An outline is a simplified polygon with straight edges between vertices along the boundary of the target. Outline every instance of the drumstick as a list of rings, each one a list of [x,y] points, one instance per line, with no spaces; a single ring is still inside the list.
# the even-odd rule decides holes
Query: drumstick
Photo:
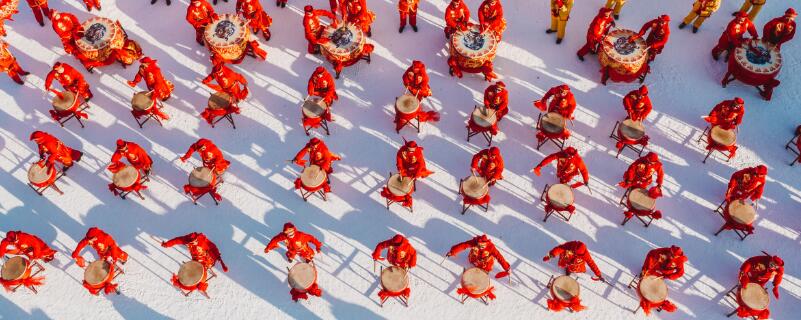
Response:
[[[377,262],[378,261],[374,259],[373,269],[373,273],[376,273]]]
[[[443,259],[439,264],[441,266],[444,261],[448,259],[448,255],[446,254]]]
[[[588,186],[590,185],[586,184],[585,185],[587,188],[590,194],[591,196],[592,194],[592,189]]]

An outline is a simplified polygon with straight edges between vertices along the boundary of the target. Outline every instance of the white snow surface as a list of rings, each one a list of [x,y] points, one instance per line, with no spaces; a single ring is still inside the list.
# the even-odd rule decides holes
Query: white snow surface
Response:
[[[713,61],[708,53],[742,1],[727,1],[696,35],[676,28],[693,1],[628,1],[618,26],[637,30],[644,22],[664,13],[672,15],[672,37],[647,79],[655,109],[647,120],[650,149],[659,153],[665,165],[665,197],[657,202],[665,217],[646,229],[637,220],[621,227],[622,209],[616,204],[623,191],[617,184],[632,158],[630,150],[615,159],[614,143],[608,136],[616,120],[624,118],[621,97],[639,84],[599,84],[598,60],[592,55],[581,64],[574,53],[584,43],[587,26],[605,0],[583,0],[576,3],[563,44],[543,32],[549,23],[547,0],[503,2],[508,26],[495,61],[495,70],[510,89],[511,110],[496,141],[506,159],[505,179],[492,189],[492,206],[487,214],[474,209],[460,216],[459,179],[468,175],[470,156],[486,147],[480,138],[465,142],[465,117],[480,100],[488,83],[475,74],[459,79],[448,76],[447,55],[442,29],[446,0],[425,0],[420,3],[419,32],[398,34],[396,2],[371,0],[368,5],[378,16],[370,43],[377,45],[370,65],[363,62],[346,69],[336,84],[341,100],[335,105],[331,136],[323,139],[343,160],[335,164],[330,200],[303,201],[292,186],[300,169],[286,162],[308,140],[300,124],[300,102],[305,96],[307,79],[317,65],[331,66],[319,56],[308,55],[301,25],[303,2],[292,0],[283,11],[267,0],[262,3],[274,20],[271,42],[259,40],[269,53],[266,63],[249,58],[234,67],[250,81],[251,96],[243,103],[236,130],[223,123],[214,130],[199,117],[210,91],[199,82],[210,70],[207,50],[194,42],[194,31],[184,20],[187,0],[150,6],[148,0],[104,1],[100,15],[118,20],[177,86],[166,110],[173,118],[162,128],[152,123],[139,130],[128,110],[133,90],[126,85],[137,69],[108,66],[86,76],[95,94],[85,130],[72,121],[63,128],[49,118],[43,79],[55,61],[65,61],[83,70],[77,60],[65,54],[49,23],[40,29],[24,2],[8,28],[7,40],[22,66],[32,73],[21,87],[0,76],[0,230],[22,230],[38,235],[60,252],[45,273],[47,280],[37,296],[25,290],[0,294],[0,319],[152,319],[169,318],[192,319],[333,319],[414,318],[427,319],[643,319],[635,291],[625,288],[651,248],[680,244],[689,258],[685,277],[669,284],[670,298],[679,308],[674,314],[658,313],[650,318],[681,319],[723,319],[732,308],[723,295],[734,284],[741,262],[763,250],[783,256],[787,267],[780,300],[770,299],[774,319],[794,319],[801,313],[801,291],[798,216],[801,199],[799,168],[787,166],[794,156],[783,148],[798,123],[801,47],[798,39],[784,46],[784,64],[772,102],[762,101],[755,89],[736,82],[724,90],[719,84],[726,64]],[[552,144],[535,151],[534,125],[538,113],[530,103],[550,87],[563,83],[570,84],[579,105],[569,144],[579,149],[591,172],[592,195],[583,187],[577,193],[578,214],[568,224],[554,217],[544,224],[539,196],[544,185],[556,181],[550,166],[537,178],[530,169],[555,148]],[[450,246],[482,233],[488,234],[513,266],[513,284],[493,280],[498,298],[488,306],[472,299],[461,305],[455,292],[467,255],[440,263]],[[585,241],[611,286],[580,276],[583,303],[590,308],[582,313],[552,313],[546,309],[548,277],[561,272],[554,263],[540,260],[554,245],[571,240]],[[322,297],[294,304],[289,297],[283,248],[265,255],[262,248],[287,220],[324,241],[324,255],[317,259]],[[131,257],[119,281],[123,295],[92,297],[80,284],[83,272],[68,256],[91,225],[107,230]],[[765,195],[761,202],[755,235],[741,242],[731,231],[712,236],[724,221],[712,211],[722,199],[729,177],[736,169],[763,163],[770,169]],[[184,248],[162,249],[156,241],[195,231],[204,233],[218,245],[231,271],[210,282],[210,301],[196,294],[185,298],[168,281],[188,255]],[[370,255],[375,245],[397,233],[406,235],[419,252],[418,265],[412,272],[411,304],[407,309],[394,300],[378,306],[379,286]],[[86,155],[59,183],[66,194],[40,197],[26,186],[26,170],[38,157],[28,134],[35,130],[47,130]],[[182,164],[177,158],[199,137],[211,138],[232,162],[221,191],[224,201],[217,207],[206,197],[194,206],[180,189],[198,158]],[[414,59],[426,62],[434,94],[429,105],[443,114],[441,122],[425,126],[419,135],[407,128],[397,135],[392,124],[394,98],[402,93],[401,74]],[[379,194],[403,137],[419,141],[435,174],[417,184],[414,214],[396,206],[387,211]],[[696,141],[706,124],[700,119],[719,101],[741,95],[746,101],[746,115],[738,137],[739,153],[730,163],[715,158],[702,165],[703,146]],[[105,168],[118,138],[135,141],[154,157],[154,178],[144,193],[146,200],[116,198],[105,187],[111,177]],[[757,19],[757,28],[785,11],[789,1],[769,1]],[[79,0],[51,0],[51,8],[75,12],[82,21],[91,16]],[[218,13],[234,12],[235,0],[214,6]],[[474,19],[480,2],[468,0]],[[327,9],[328,1],[315,0],[312,4]]]

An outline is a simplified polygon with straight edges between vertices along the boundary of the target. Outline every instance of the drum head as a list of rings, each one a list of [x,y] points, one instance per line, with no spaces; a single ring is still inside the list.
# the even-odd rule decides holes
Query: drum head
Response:
[[[180,283],[184,286],[191,287],[196,285],[200,283],[203,279],[206,273],[205,269],[203,265],[196,261],[190,261],[183,264],[180,268],[177,275]]]
[[[204,34],[204,38],[212,47],[224,47],[238,44],[247,40],[248,34],[248,30],[245,22],[241,18],[234,14],[224,14],[219,15],[218,19],[207,25]]]
[[[92,17],[83,23],[82,26],[84,33],[83,37],[76,40],[76,44],[82,51],[88,51],[106,48],[110,46],[112,41],[116,37],[116,33],[120,32],[116,23],[110,19],[99,17]]]
[[[482,33],[479,30],[478,25],[470,25],[466,31],[458,31],[452,35],[451,41],[451,45],[460,56],[472,59],[484,57],[494,53],[497,49],[499,38],[495,32],[488,30]]]
[[[462,185],[462,189],[465,195],[469,197],[474,199],[478,199],[482,198],[488,194],[489,187],[485,178],[477,176],[470,176],[464,180]]]
[[[763,287],[756,283],[748,283],[746,286],[740,289],[740,297],[743,302],[748,308],[759,311],[768,309],[770,299],[767,290]]]
[[[638,140],[645,136],[645,127],[642,121],[633,121],[630,119],[625,119],[622,123],[620,127],[620,131],[624,138],[631,140]]]
[[[557,113],[553,112],[547,112],[541,119],[541,126],[543,130],[547,132],[557,134],[555,133],[560,133],[564,131],[566,125],[566,121],[564,117]]]
[[[629,39],[636,34],[634,31],[622,29],[616,29],[608,33],[601,45],[603,53],[610,58],[615,61],[622,64],[628,64],[637,63],[645,60],[647,53],[647,46],[645,41],[642,37],[638,37],[635,41],[629,43]]]
[[[731,202],[728,206],[728,210],[729,214],[734,221],[741,224],[748,225],[754,222],[756,218],[756,209],[752,205],[748,203],[743,200],[736,200],[738,201]]]
[[[472,118],[474,123],[484,128],[488,128],[494,125],[497,121],[496,111],[481,107],[479,108],[475,108],[472,114]]]
[[[85,270],[84,276],[84,280],[89,284],[95,286],[107,281],[110,276],[111,268],[110,264],[104,260],[100,260],[90,263]]]
[[[209,98],[207,105],[209,109],[215,110],[227,108],[230,106],[231,97],[229,94],[222,92],[214,92]]]
[[[114,185],[120,188],[126,188],[131,186],[135,184],[139,179],[139,173],[137,169],[132,166],[126,165],[120,170],[114,173],[112,180]]]
[[[461,282],[462,287],[468,290],[472,294],[482,294],[488,290],[490,286],[490,280],[489,276],[487,272],[481,269],[473,267],[464,271],[462,275]]]
[[[387,186],[389,190],[393,195],[398,196],[405,196],[412,192],[413,190],[414,179],[410,178],[403,178],[398,174],[393,174],[388,181]]]
[[[311,165],[308,167],[304,168],[301,174],[301,181],[304,186],[311,188],[317,187],[321,185],[325,182],[327,175],[319,166],[315,165]]]
[[[711,139],[715,142],[721,145],[726,146],[733,146],[736,142],[736,133],[734,129],[728,130],[723,129],[718,126],[714,126],[711,130]]]
[[[364,33],[358,26],[350,23],[345,23],[345,24],[336,29],[332,27],[326,27],[323,33],[323,37],[330,39],[331,41],[321,45],[322,49],[329,54],[343,60],[348,59],[352,56],[360,53],[366,41]]]
[[[197,167],[192,170],[189,176],[188,181],[189,185],[193,187],[200,188],[208,187],[214,183],[215,178],[214,174],[210,168],[204,167]]]
[[[642,297],[646,300],[653,303],[658,303],[666,300],[668,296],[668,289],[666,284],[663,278],[659,277],[651,276],[646,276],[642,278],[639,284],[638,289]]]
[[[740,46],[735,49],[734,54],[735,60],[739,66],[752,73],[763,75],[770,75],[778,73],[782,65],[782,58],[780,50],[772,45],[768,45],[763,39],[755,40],[749,39]]]
[[[578,282],[573,278],[565,275],[563,275],[554,279],[552,286],[552,292],[555,298],[561,301],[571,301],[574,297],[578,297],[580,293],[580,286]]]
[[[628,196],[629,202],[634,209],[642,211],[651,211],[655,209],[656,205],[656,199],[649,196],[648,191],[642,188],[636,188],[631,191]]]
[[[312,265],[308,263],[296,263],[289,271],[288,276],[288,280],[290,287],[296,289],[301,290],[305,290],[312,286],[315,283],[317,276],[316,268]]]
[[[392,267],[385,268],[381,273],[380,279],[382,287],[386,290],[392,292],[400,292],[407,288],[409,284],[409,279],[407,271],[402,268],[394,266],[390,266]]]
[[[3,280],[8,281],[20,280],[25,274],[27,270],[28,266],[28,260],[21,256],[14,256],[6,261],[6,262],[2,267],[1,276]]]
[[[65,111],[71,109],[75,105],[77,98],[75,94],[69,91],[65,91],[61,92],[62,97],[60,99],[57,95],[52,101],[52,105],[56,110],[61,111]]]
[[[395,106],[397,111],[404,114],[412,114],[418,111],[420,107],[420,103],[417,98],[413,95],[409,94],[404,94],[396,100]]]
[[[302,114],[308,118],[318,118],[324,115],[328,107],[328,106],[322,97],[316,96],[311,96],[305,100],[302,106]]]
[[[56,173],[55,167],[41,166],[37,163],[33,163],[29,169],[28,174],[28,178],[31,183],[36,184],[40,184],[45,182],[52,178]]]
[[[132,98],[131,103],[133,109],[140,111],[144,111],[150,109],[155,103],[151,96],[150,92],[137,92]]]
[[[566,184],[556,184],[549,187],[547,191],[547,198],[550,204],[558,208],[565,208],[574,203],[574,196],[572,188]]]

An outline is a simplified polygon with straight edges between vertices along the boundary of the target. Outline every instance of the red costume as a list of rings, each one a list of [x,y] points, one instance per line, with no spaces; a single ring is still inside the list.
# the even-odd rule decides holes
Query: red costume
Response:
[[[486,235],[481,235],[467,241],[454,245],[446,255],[448,257],[454,256],[467,249],[470,249],[468,256],[468,261],[476,267],[484,270],[488,273],[492,271],[495,260],[497,260],[504,271],[500,272],[495,275],[495,278],[501,278],[509,276],[510,266],[501,253],[489,239]]]
[[[157,63],[157,60],[152,59],[149,57],[143,57],[140,61],[140,66],[134,79],[128,83],[131,87],[135,87],[140,81],[144,80],[148,90],[152,92],[152,96],[166,102],[171,96],[174,86],[170,81],[165,79]]]
[[[484,0],[479,7],[478,12],[479,25],[481,31],[487,30],[491,30],[497,33],[500,38],[506,28],[506,22],[503,16],[503,8],[499,0]]]
[[[625,189],[634,188],[640,188],[648,190],[649,196],[655,198],[662,196],[661,190],[664,176],[663,166],[659,159],[657,154],[653,152],[649,153],[633,162],[626,171],[623,177],[623,181],[618,184]],[[653,181],[653,175],[656,175],[656,186],[649,188]]]
[[[331,74],[322,66],[318,66],[309,79],[307,91],[309,96],[318,96],[323,98],[323,99],[329,107],[333,104],[333,102],[339,98],[336,92],[335,80]]]
[[[405,236],[398,234],[392,238],[379,243],[378,244],[373,252],[372,256],[374,260],[385,260],[381,256],[381,252],[385,249],[387,249],[387,254],[386,259],[391,265],[406,269],[416,267],[417,255],[416,251]]]
[[[5,237],[0,243],[0,258],[4,257],[6,254],[19,255],[24,255],[33,260],[42,259],[45,263],[52,261],[56,252],[37,236],[20,231],[8,231]],[[9,247],[14,247],[10,249]]]
[[[748,15],[743,11],[737,13],[736,17],[730,22],[721,36],[718,41],[718,43],[712,50],[712,55],[715,60],[718,60],[720,54],[725,51],[731,53],[733,49],[741,45],[746,40],[744,36],[747,32],[754,39],[758,38],[757,30],[752,22],[748,19]]]
[[[302,167],[306,166],[306,160],[302,160],[308,152],[309,158],[310,165],[317,165],[328,174],[331,174],[333,170],[332,165],[333,161],[342,160],[339,156],[331,152],[323,141],[317,138],[312,138],[296,155],[293,159],[293,162]]]
[[[400,19],[399,32],[402,32],[406,25],[408,19],[411,26],[414,32],[418,32],[417,23],[417,12],[419,0],[398,0],[398,8]]]
[[[324,10],[315,10],[312,6],[308,5],[304,7],[304,16],[303,21],[305,38],[308,42],[308,53],[313,54],[318,53],[320,44],[326,43],[331,40],[322,36],[325,26],[321,24],[320,19],[321,17],[325,17],[331,20],[331,26],[336,28],[336,16],[331,12]],[[336,9],[333,7],[332,11]]]
[[[406,88],[411,94],[416,96],[421,101],[425,98],[432,95],[431,89],[429,83],[429,78],[427,74],[426,67],[422,61],[414,60],[409,68],[405,72],[402,77],[403,83]]]
[[[13,21],[13,15],[19,13],[18,8],[18,3],[15,3],[13,8],[8,7],[11,3],[12,0],[0,0],[0,8],[3,8],[3,17],[0,17],[0,36],[4,37],[7,35],[4,24],[6,20]]]
[[[16,83],[22,85],[25,83],[21,78],[21,76],[25,76],[30,73],[24,70],[23,70],[15,58],[8,49],[8,44],[4,41],[0,40],[0,72],[5,72]]]
[[[556,152],[543,159],[533,170],[537,176],[541,176],[541,168],[556,160],[556,174],[560,181],[560,183],[568,183],[573,180],[574,177],[580,174],[582,176],[584,183],[578,182],[571,185],[572,188],[576,188],[583,185],[587,185],[589,180],[589,174],[583,160],[574,147],[568,147],[561,151]]]
[[[65,51],[68,54],[72,54],[78,51],[75,46],[75,40],[81,37],[84,31],[80,22],[76,16],[70,13],[53,10],[52,15],[48,14],[48,16],[51,16],[53,29],[61,41]]]
[[[185,155],[180,158],[183,163],[191,156],[193,152],[197,151],[200,157],[204,167],[206,167],[214,171],[216,175],[221,175],[226,171],[230,164],[230,162],[224,159],[224,157],[222,153],[212,141],[204,138],[202,138],[189,147]]]
[[[555,257],[559,257],[558,266],[565,269],[566,274],[577,273],[582,273],[586,272],[586,266],[589,266],[590,270],[596,275],[591,279],[598,281],[605,281],[599,269],[592,258],[584,243],[580,241],[571,241],[562,244],[552,249],[549,253],[549,255],[544,257],[542,261],[546,262]]]
[[[30,6],[33,12],[34,16],[36,20],[40,25],[40,26],[44,26],[44,17],[51,18],[51,12],[48,6],[48,0],[27,0],[28,5]]]
[[[544,95],[542,99],[534,102],[535,107],[542,111],[549,112],[555,112],[567,119],[574,119],[573,114],[576,108],[576,101],[570,89],[567,85],[561,85],[549,89]],[[554,98],[548,102],[551,97]]]
[[[424,178],[432,174],[434,172],[427,170],[425,159],[423,153],[423,148],[418,146],[415,141],[409,141],[399,148],[396,157],[396,166],[401,177],[408,177],[413,179]]]
[[[684,272],[684,264],[688,261],[687,257],[683,254],[683,251],[680,247],[674,246],[667,248],[659,248],[649,251],[643,264],[640,276],[652,275],[671,280],[675,280],[683,276]]]
[[[753,202],[759,200],[762,196],[766,180],[767,168],[763,165],[759,165],[759,166],[746,168],[733,173],[728,184],[726,195],[726,202],[728,203],[739,200],[745,200],[750,198]]]
[[[508,113],[508,90],[507,90],[504,82],[499,81],[494,84],[487,87],[484,92],[484,105],[487,109],[494,110],[498,121],[501,121],[504,116]]]
[[[197,233],[193,232],[183,236],[177,237],[165,242],[162,242],[161,246],[167,248],[176,245],[186,245],[192,259],[194,261],[201,263],[206,269],[210,269],[219,261],[224,272],[228,272],[228,268],[222,259],[220,252],[216,245],[212,242],[202,233]]]
[[[737,97],[731,100],[725,100],[716,105],[711,111],[708,116],[703,119],[712,126],[718,126],[726,130],[732,130],[737,128],[742,122],[744,115],[744,99]]]
[[[783,44],[793,39],[796,31],[796,24],[794,20],[797,14],[793,8],[786,9],[786,11],[784,16],[772,19],[763,28],[763,39],[768,42],[776,46],[780,49]]]
[[[596,54],[601,43],[615,23],[612,14],[612,9],[606,8],[601,8],[596,16],[591,22],[587,32],[586,39],[587,40],[584,46],[578,50],[577,55],[580,60],[583,61],[586,54],[591,53]]]
[[[341,11],[345,21],[357,25],[369,38],[371,35],[371,25],[375,19],[375,15],[372,11],[368,10],[366,0],[341,0]]]
[[[213,90],[226,93],[233,99],[232,103],[236,103],[246,98],[249,92],[247,86],[248,82],[242,75],[229,68],[222,63],[218,63],[213,68],[211,73],[201,82]],[[213,79],[218,84],[210,84]]]
[[[65,171],[72,166],[82,158],[82,152],[73,149],[67,146],[57,138],[43,131],[35,131],[30,135],[30,140],[38,144],[38,152],[41,160],[45,161],[48,166],[54,165],[57,161],[63,165]],[[45,155],[48,158],[45,160]]]
[[[61,95],[60,92],[51,88],[53,80],[57,80],[64,90],[71,92],[82,97],[88,102],[93,96],[88,84],[81,73],[71,66],[65,63],[60,62],[56,62],[51,70],[47,75],[45,81],[45,90]]]
[[[272,238],[264,250],[265,254],[274,249],[278,248],[281,242],[285,242],[287,249],[286,256],[289,262],[293,261],[296,255],[298,255],[306,261],[309,262],[313,260],[315,253],[320,253],[322,244],[318,239],[311,235],[297,230],[293,224],[289,222],[284,224],[283,231]],[[316,247],[316,251],[310,247],[310,243]]]
[[[96,227],[90,227],[85,236],[78,244],[71,256],[75,259],[77,265],[81,267],[85,267],[85,260],[79,253],[89,244],[96,252],[100,259],[106,260],[113,264],[117,262],[118,260],[125,264],[128,258],[128,254],[119,248],[117,244],[111,236],[100,229]]]
[[[482,177],[488,181],[490,185],[494,185],[497,180],[503,179],[504,162],[498,147],[490,147],[492,148],[481,150],[472,157],[471,168],[477,175]]]
[[[643,25],[637,35],[637,37],[642,37],[646,32],[650,31],[646,39],[646,44],[648,45],[649,57],[649,63],[653,61],[662,51],[668,41],[670,33],[669,25],[670,17],[667,15],[662,15],[656,19],[649,21]]]
[[[84,4],[85,3],[87,10],[87,11],[91,12],[93,8],[97,9],[98,11],[101,10],[100,0],[83,0]]]
[[[137,144],[129,141],[118,139],[116,143],[117,148],[111,158],[111,163],[108,167],[108,170],[112,172],[116,172],[120,170],[124,167],[124,163],[121,161],[123,157],[136,169],[143,172],[145,176],[148,176],[151,170],[153,162],[152,160],[145,150]]]
[[[623,98],[623,105],[627,113],[629,119],[633,121],[644,121],[652,110],[653,107],[650,99],[648,95],[648,87],[644,85],[638,89],[630,92]]]
[[[218,17],[211,4],[206,0],[191,0],[191,3],[187,6],[186,20],[196,30],[196,41],[203,46],[204,42],[203,34],[206,26]]]
[[[445,26],[444,30],[446,38],[450,38],[452,34],[458,31],[465,31],[468,29],[468,25],[470,18],[470,13],[469,9],[463,0],[451,0],[450,4],[446,7],[444,21],[445,19]]]
[[[265,41],[270,41],[271,35],[269,28],[272,23],[272,18],[266,13],[258,0],[237,0],[236,7],[236,12],[242,15],[247,20],[249,25],[253,31],[254,35],[257,35],[259,31],[262,31]]]
[[[762,255],[749,258],[743,264],[740,269],[739,278],[739,282],[742,288],[749,283],[756,283],[764,287],[768,281],[770,281],[773,277],[773,293],[776,298],[779,299],[779,286],[782,282],[784,271],[784,262],[779,256]]]

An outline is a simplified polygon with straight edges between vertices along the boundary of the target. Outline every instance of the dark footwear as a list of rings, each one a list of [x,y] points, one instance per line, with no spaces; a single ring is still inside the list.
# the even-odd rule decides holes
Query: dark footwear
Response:
[[[712,52],[712,56],[715,61],[718,61],[719,59],[719,55],[717,55],[713,53]]]
[[[561,44],[562,40],[561,38],[557,38],[556,40],[556,44]]]
[[[152,5],[156,3],[158,0],[151,0],[150,4]]]
[[[281,8],[285,8],[286,6],[286,2],[282,2],[281,4]]]
[[[412,25],[412,29],[414,32],[418,32],[418,27],[416,25]]]
[[[693,33],[697,33],[699,29],[699,28],[694,26],[692,30]]]
[[[556,31],[557,30],[547,29],[546,28],[546,32],[545,30],[546,34],[548,34],[555,33]]]
[[[584,57],[582,55],[578,55],[577,53],[577,56],[580,61],[584,61]]]
[[[619,15],[615,14],[617,15],[614,15],[614,20],[619,20]]]
[[[398,30],[399,33],[402,33],[404,31],[405,27],[406,26],[400,26]]]
[[[687,24],[683,22],[679,24],[678,28],[681,29],[682,29],[687,26]]]

